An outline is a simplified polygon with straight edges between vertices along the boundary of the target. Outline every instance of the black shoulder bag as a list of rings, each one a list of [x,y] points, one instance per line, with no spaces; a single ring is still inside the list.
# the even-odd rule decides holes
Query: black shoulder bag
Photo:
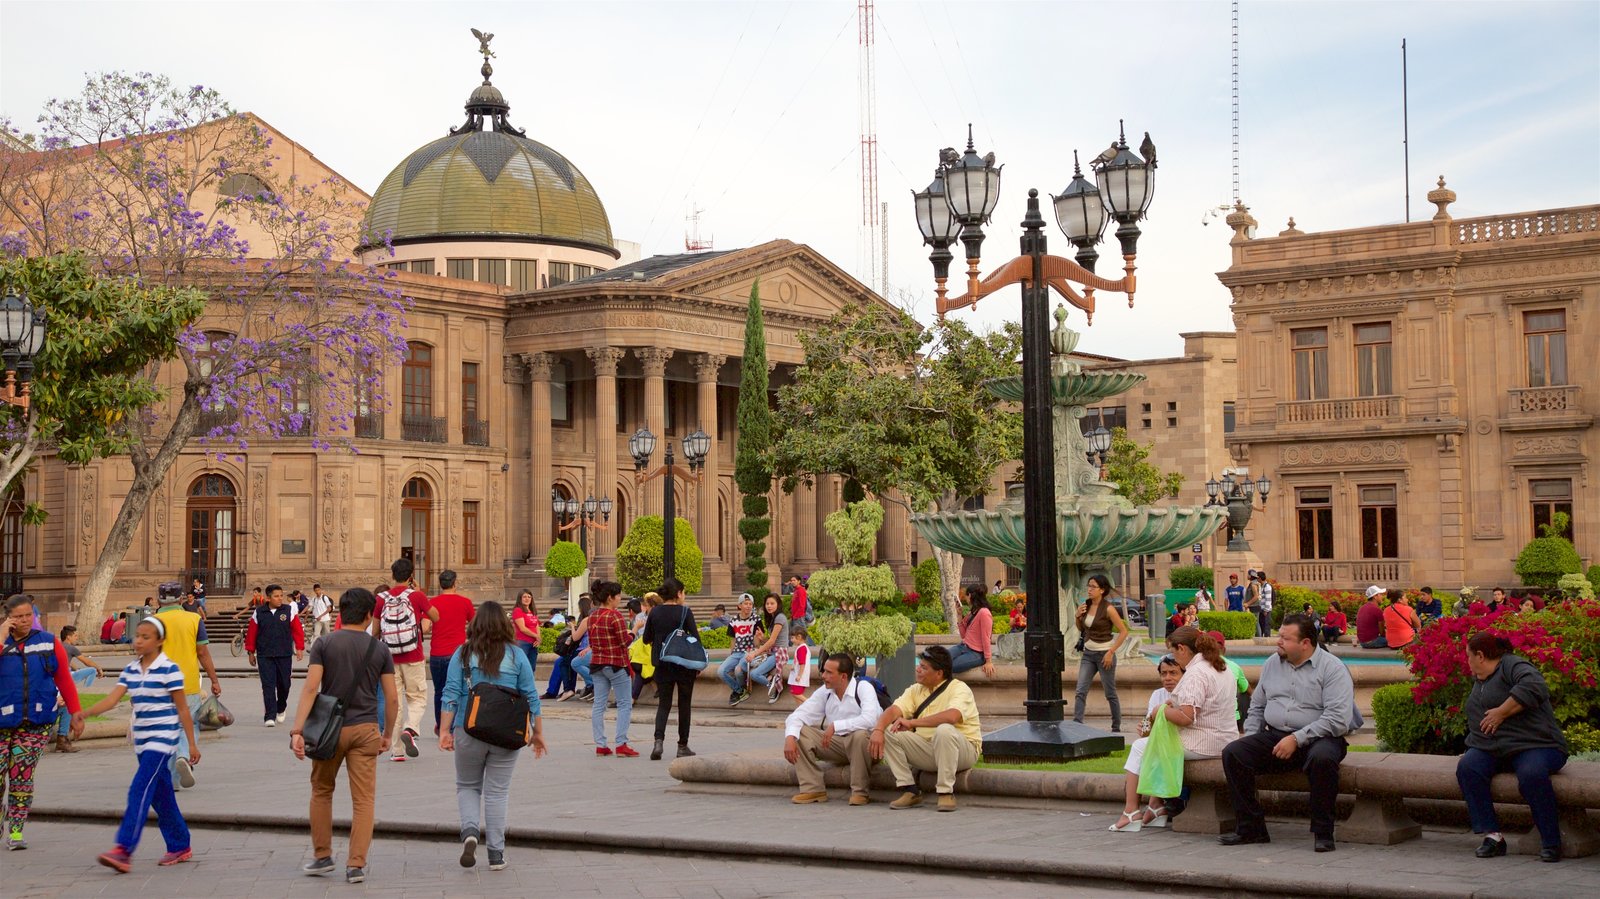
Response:
[[[518,750],[527,746],[532,733],[531,706],[522,692],[486,681],[473,685],[470,679],[470,666],[465,645],[458,651],[461,664],[463,681],[468,688],[461,720],[466,733],[476,739],[501,748]],[[514,647],[508,646],[506,652],[516,651]]]
[[[917,707],[914,712],[910,717],[914,719],[919,719],[928,706],[932,704],[945,690],[951,682],[952,678],[947,678],[940,686],[933,690]]]
[[[317,760],[328,760],[335,757],[344,724],[347,706],[356,684],[353,680],[345,696],[336,697],[326,692],[320,692],[315,698],[302,730],[305,756]],[[369,644],[361,665],[355,670],[355,677],[364,677],[380,641],[369,636]]]

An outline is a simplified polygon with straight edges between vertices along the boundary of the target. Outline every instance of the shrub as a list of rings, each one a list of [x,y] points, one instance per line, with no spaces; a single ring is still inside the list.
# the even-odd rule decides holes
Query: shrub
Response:
[[[701,643],[707,650],[731,648],[732,638],[725,626],[715,628],[700,628]]]
[[[563,539],[553,544],[547,554],[545,561],[545,573],[552,578],[569,579],[581,575],[588,566],[588,562],[583,551],[578,544]]]
[[[1006,617],[996,616],[993,625],[992,634],[997,637],[1001,635],[1009,633],[1011,630],[1010,620]]]
[[[1169,573],[1170,582],[1173,589],[1198,589],[1203,586],[1210,590],[1214,590],[1214,572],[1210,567],[1199,565],[1186,565],[1172,568]]]
[[[845,652],[858,659],[870,657],[882,659],[892,654],[905,644],[912,634],[912,621],[903,615],[874,615],[855,617],[840,615],[824,615],[815,620],[807,630],[812,642],[831,652]]]
[[[820,608],[859,608],[870,602],[879,607],[896,603],[900,596],[891,567],[886,565],[872,566],[845,565],[838,568],[815,571],[809,579],[808,588],[809,596],[816,598]]]
[[[937,559],[929,558],[920,562],[912,569],[913,581],[915,593],[922,597],[936,599],[941,596],[942,588],[942,579]]]
[[[988,596],[988,600],[996,621],[997,626],[1001,619],[1009,615],[1012,609],[1021,604],[1025,610],[1025,594],[1003,593]]]
[[[1558,586],[1565,596],[1570,599],[1591,600],[1595,599],[1596,591],[1585,575],[1577,574],[1568,574],[1560,577]]]
[[[1597,593],[1600,593],[1600,564],[1590,565],[1586,572],[1586,578]]]
[[[1203,630],[1219,630],[1227,640],[1246,640],[1254,638],[1256,631],[1256,616],[1249,612],[1240,612],[1212,611],[1199,613],[1198,626]]]
[[[1428,707],[1413,700],[1411,683],[1385,685],[1374,692],[1372,706],[1378,740],[1385,751],[1404,753],[1443,753],[1441,738],[1435,731],[1435,725]]]
[[[1600,729],[1587,722],[1574,722],[1566,727],[1564,731],[1568,744],[1569,752],[1575,755],[1600,752]]]
[[[540,629],[540,653],[554,653],[555,643],[560,634],[566,630],[566,624],[556,626],[542,625]]]
[[[1561,537],[1540,537],[1529,542],[1518,555],[1513,569],[1525,586],[1556,587],[1561,575],[1579,573],[1583,570],[1581,559],[1572,543]]]
[[[1355,612],[1364,599],[1362,594],[1349,591],[1331,590],[1321,591],[1290,585],[1275,588],[1274,607],[1271,614],[1274,627],[1280,626],[1284,615],[1303,611],[1305,603],[1310,602],[1315,612],[1320,616],[1325,616],[1336,600],[1353,623]]]
[[[660,588],[663,576],[663,550],[664,524],[661,516],[642,516],[633,522],[616,554],[618,579],[625,593],[636,596]],[[692,526],[685,518],[675,518],[675,544],[674,573],[689,595],[701,590],[703,555],[696,541]]]
[[[949,623],[942,616],[936,620],[914,619],[917,633],[922,634],[948,634],[952,632]]]

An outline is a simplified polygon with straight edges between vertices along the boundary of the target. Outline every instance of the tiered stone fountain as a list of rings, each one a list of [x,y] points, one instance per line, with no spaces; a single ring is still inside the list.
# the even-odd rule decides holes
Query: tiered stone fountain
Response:
[[[1212,506],[1137,506],[1115,492],[1118,485],[1101,479],[1097,467],[1087,462],[1087,441],[1078,422],[1086,413],[1085,405],[1122,394],[1146,378],[1142,373],[1123,371],[1086,371],[1070,357],[1081,336],[1066,326],[1067,309],[1058,305],[1051,337],[1051,385],[1059,565],[1059,605],[1069,666],[1077,661],[1075,609],[1083,599],[1087,575],[1125,563],[1139,555],[1174,551],[1205,539],[1227,520],[1227,508]],[[936,547],[970,556],[996,557],[1020,569],[1024,564],[1025,532],[1022,487],[1017,484],[996,508],[989,510],[943,512],[913,515],[911,520],[921,535]],[[1021,403],[1023,386],[1020,376],[990,381],[987,388],[999,399]],[[1147,661],[1139,649],[1140,639],[1128,639],[1119,656],[1139,663]]]

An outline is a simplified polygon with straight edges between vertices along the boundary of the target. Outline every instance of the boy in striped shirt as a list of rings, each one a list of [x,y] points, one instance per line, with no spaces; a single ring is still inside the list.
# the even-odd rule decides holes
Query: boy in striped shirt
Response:
[[[84,714],[92,716],[106,713],[127,694],[132,704],[131,734],[139,765],[129,790],[128,803],[114,849],[99,856],[97,862],[120,873],[127,873],[151,807],[155,808],[167,851],[158,864],[168,867],[191,859],[190,834],[176,802],[169,760],[179,751],[180,735],[187,738],[189,765],[197,764],[200,757],[193,721],[185,696],[184,674],[162,651],[166,628],[158,616],[139,621],[132,643],[138,658],[126,667],[110,694]]]

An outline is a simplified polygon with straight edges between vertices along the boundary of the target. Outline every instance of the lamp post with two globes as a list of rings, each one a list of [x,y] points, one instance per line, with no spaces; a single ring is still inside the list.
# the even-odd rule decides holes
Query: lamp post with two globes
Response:
[[[47,314],[11,287],[7,287],[4,296],[0,301],[0,364],[3,364],[4,381],[0,388],[0,403],[16,406],[25,409],[31,405],[30,386],[35,367],[34,361],[44,347],[47,330]]]

